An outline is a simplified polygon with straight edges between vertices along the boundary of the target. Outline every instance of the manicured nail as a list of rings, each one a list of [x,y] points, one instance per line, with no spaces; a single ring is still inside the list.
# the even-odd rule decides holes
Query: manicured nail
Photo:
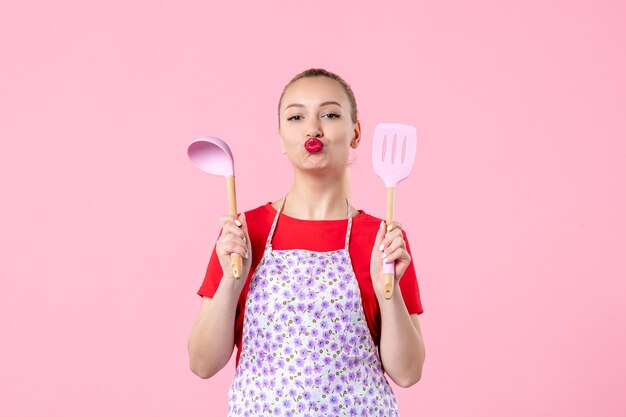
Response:
[[[384,247],[384,244],[381,244],[379,247],[379,251],[383,251]]]
[[[236,218],[235,223],[239,228],[240,226],[241,228],[242,224],[238,218],[237,220]]]
[[[384,260],[387,256],[387,254],[383,252],[382,257]]]
[[[383,227],[385,222],[383,221],[385,220],[381,221],[380,228],[382,228]]]
[[[388,263],[391,261],[387,258],[385,258],[384,261],[384,263]]]
[[[386,229],[388,230],[386,231],[391,231],[393,229],[393,225],[391,224],[389,224]]]
[[[243,240],[244,244],[247,244],[247,240],[245,236],[244,235]]]
[[[244,258],[246,258],[247,260],[248,256],[248,252],[246,249]]]

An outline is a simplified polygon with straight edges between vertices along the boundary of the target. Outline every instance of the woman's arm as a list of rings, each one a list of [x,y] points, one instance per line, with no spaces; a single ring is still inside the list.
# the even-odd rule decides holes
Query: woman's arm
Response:
[[[223,227],[215,249],[222,271],[226,271],[220,281],[217,289],[212,298],[203,296],[201,307],[193,323],[188,342],[189,360],[190,368],[192,372],[202,378],[209,378],[215,374],[227,364],[233,352],[235,321],[238,301],[248,277],[251,266],[251,256],[252,252],[245,215],[239,216],[239,227],[236,222],[238,218],[228,215],[221,216],[221,222]],[[231,253],[238,253],[243,259],[241,278],[236,280],[232,275],[230,265]]]
[[[400,287],[396,284],[394,294],[390,300],[380,300],[381,318],[381,336],[379,348],[382,362],[386,372],[395,383],[402,387],[409,387],[418,382],[421,378],[425,355],[425,348],[417,313],[409,315],[400,292]]]
[[[425,355],[425,348],[417,314],[409,314],[403,298],[399,284],[400,280],[411,263],[411,259],[400,223],[393,221],[386,228],[384,222],[380,225],[372,252],[370,271],[381,314],[381,335],[379,347],[381,360],[387,373],[395,383],[402,387],[408,387],[418,382],[421,378]],[[390,300],[385,299],[382,283],[382,262],[395,262],[395,278],[393,295]]]
[[[189,361],[191,371],[203,379],[209,378],[222,369],[228,362],[232,354],[234,346],[234,325],[238,296],[232,288],[228,288],[232,280],[222,279],[218,288],[213,298],[203,296],[201,306],[193,324],[188,341]]]

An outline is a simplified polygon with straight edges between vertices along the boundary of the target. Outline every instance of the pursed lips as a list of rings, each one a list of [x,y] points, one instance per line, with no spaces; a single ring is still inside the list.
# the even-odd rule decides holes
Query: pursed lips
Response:
[[[324,143],[321,139],[317,138],[315,138],[309,137],[304,144],[304,148],[310,153],[317,153],[321,151],[324,147]]]

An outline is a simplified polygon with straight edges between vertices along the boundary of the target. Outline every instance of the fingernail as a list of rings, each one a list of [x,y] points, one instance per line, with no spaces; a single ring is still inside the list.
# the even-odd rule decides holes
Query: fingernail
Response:
[[[239,228],[240,226],[241,228],[242,224],[238,218],[237,220],[236,218],[235,223]]]
[[[244,258],[245,257],[247,260],[248,256],[248,252],[246,249],[245,254]]]
[[[382,228],[383,227],[385,222],[383,221],[385,220],[381,221],[380,227]]]
[[[379,247],[379,251],[383,251],[384,247],[384,244],[381,244]]]
[[[248,243],[247,242],[247,240],[245,236],[244,235],[243,240],[244,244]]]
[[[389,263],[391,261],[387,258],[385,258],[384,261],[385,263]]]
[[[393,229],[393,225],[391,224],[389,224],[386,229],[388,230],[386,231],[391,231]]]
[[[382,257],[384,260],[387,256],[387,254],[383,252]]]

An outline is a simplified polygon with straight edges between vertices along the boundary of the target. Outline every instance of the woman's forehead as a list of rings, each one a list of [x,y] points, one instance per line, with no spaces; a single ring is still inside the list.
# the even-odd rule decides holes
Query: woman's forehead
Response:
[[[284,109],[293,104],[313,105],[330,102],[336,102],[342,107],[349,107],[348,97],[341,86],[337,81],[324,77],[311,77],[300,79],[291,84],[287,89],[283,97],[282,108]]]

